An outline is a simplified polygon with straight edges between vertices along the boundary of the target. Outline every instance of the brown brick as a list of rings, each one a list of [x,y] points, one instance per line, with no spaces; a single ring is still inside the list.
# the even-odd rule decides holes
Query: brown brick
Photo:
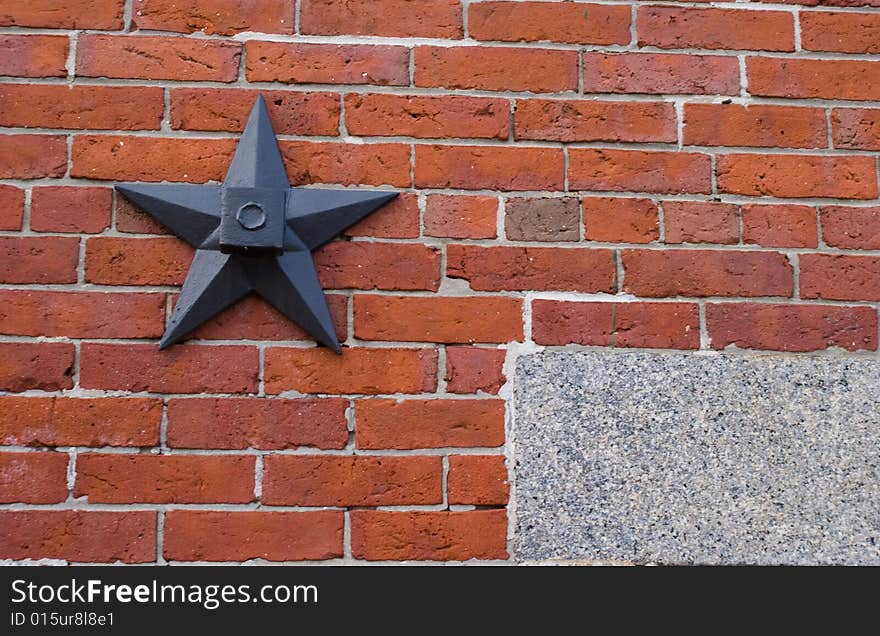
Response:
[[[496,395],[507,380],[503,370],[506,354],[506,350],[458,346],[446,348],[446,374],[447,390],[452,393],[476,393],[480,391]]]
[[[449,503],[453,505],[478,505],[483,506],[504,505],[508,502],[509,488],[504,455],[483,455],[449,456],[449,471],[447,485]]]
[[[650,243],[659,239],[659,225],[657,205],[649,199],[598,197],[587,197],[582,200],[585,235],[586,240],[608,242]]]
[[[577,199],[571,198],[523,198],[521,199],[508,199],[505,203],[505,233],[508,239],[526,241],[579,241],[579,205]]]
[[[831,117],[834,147],[839,148],[867,150],[880,150],[880,109],[855,109],[835,108],[832,112]]]
[[[674,244],[681,243],[702,243],[735,244],[739,241],[739,213],[737,205],[712,201],[705,202],[687,201],[662,201],[665,231],[665,242]]]
[[[53,452],[1,452],[0,457],[0,503],[52,504],[65,501],[68,495],[67,480],[67,469],[70,458],[67,453]]]
[[[19,392],[33,389],[51,391],[69,389],[73,387],[74,358],[74,344],[62,343],[0,342],[0,391]]]

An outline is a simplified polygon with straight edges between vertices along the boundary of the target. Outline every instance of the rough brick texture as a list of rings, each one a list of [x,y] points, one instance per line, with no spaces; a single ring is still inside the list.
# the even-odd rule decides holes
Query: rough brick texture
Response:
[[[60,559],[72,562],[451,561],[507,559],[508,425],[517,355],[539,348],[648,348],[716,355],[725,350],[877,356],[880,291],[880,0],[791,0],[737,3],[543,0],[0,0],[0,364],[0,559]],[[113,191],[114,182],[220,183],[257,94],[265,99],[292,185],[393,190],[401,196],[314,252],[316,265],[343,353],[336,356],[260,298],[247,297],[195,329],[183,344],[157,350],[193,256],[193,249]]]

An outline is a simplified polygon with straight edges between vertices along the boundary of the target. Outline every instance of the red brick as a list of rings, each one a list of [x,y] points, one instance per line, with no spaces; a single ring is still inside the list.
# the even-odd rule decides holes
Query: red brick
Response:
[[[815,207],[796,205],[744,205],[742,209],[743,231],[743,242],[747,244],[755,244],[767,247],[817,247],[818,242],[817,213]]]
[[[472,289],[479,291],[514,291],[537,290],[578,291],[590,293],[614,291],[616,270],[612,251],[604,249],[521,247],[482,247],[462,245],[449,245],[447,259],[447,277],[468,279]]]
[[[880,52],[880,16],[874,13],[811,12],[800,13],[801,35],[803,50],[876,54]]]
[[[0,240],[0,282],[18,284],[52,284],[77,282],[76,270],[79,254],[79,238],[69,237],[3,236]]]
[[[416,147],[415,160],[415,187],[486,189],[508,191],[531,190],[562,190],[564,185],[564,157],[560,148],[544,148],[493,146],[426,145]]]
[[[262,0],[258,2],[235,0],[134,0],[132,24],[139,29],[189,33],[198,31],[207,34],[230,35],[246,31],[292,34],[294,30],[294,4],[286,0]]]
[[[574,344],[606,346],[611,344],[611,335],[614,329],[615,313],[615,304],[607,302],[582,302],[558,301],[537,299],[532,302],[532,336],[535,342],[542,345],[557,345]]]
[[[221,346],[177,345],[164,351],[158,351],[155,345],[83,343],[81,351],[81,385],[86,388],[137,392],[146,391],[161,393],[253,393],[257,391],[258,353],[254,346]]]
[[[793,292],[793,274],[791,265],[785,255],[776,252],[758,251],[670,250],[625,250],[621,253],[625,270],[624,290],[637,296],[654,297],[697,296],[791,296]]]
[[[350,289],[421,290],[436,291],[439,286],[440,266],[440,253],[436,248],[419,244],[379,243],[335,241],[327,244],[315,253],[314,257],[320,281],[326,289]]]
[[[490,98],[455,96],[410,96],[379,94],[350,94],[345,97],[346,113],[346,126],[350,134],[365,136],[404,136],[420,138],[443,138],[450,137],[507,139],[509,132],[510,108],[507,100]]]
[[[147,398],[113,398],[107,397],[88,399],[53,397],[26,397],[8,396],[0,398],[0,443],[8,445],[35,446],[125,446],[144,447],[158,445],[163,406],[161,399]]]
[[[259,558],[274,561],[320,560],[341,557],[343,553],[343,533],[344,515],[342,511],[275,512],[253,511],[237,512],[173,510],[167,513],[165,520],[164,555],[166,559],[177,561],[242,561]]]
[[[265,384],[267,393],[274,394],[292,390],[307,393],[352,394],[414,393],[431,392],[436,389],[437,353],[433,349],[373,348],[346,348],[342,355],[337,355],[325,349],[309,348],[268,348],[265,353]]]
[[[67,147],[66,138],[62,135],[18,134],[0,134],[0,179],[33,179],[47,177],[64,177],[67,165]]]
[[[503,400],[491,399],[444,400],[438,399],[418,400],[368,399],[356,401],[355,410],[355,428],[356,444],[359,449],[410,449],[456,447],[498,447],[504,444],[505,404]]]
[[[66,77],[68,74],[66,66],[68,54],[69,38],[65,35],[40,35],[32,34],[22,35],[2,34],[0,38],[0,50],[4,50],[4,55],[0,57],[0,75],[19,77]]]
[[[582,200],[586,240],[609,242],[649,243],[659,239],[659,225],[657,205],[649,199],[598,197],[587,197]]]
[[[1,452],[0,457],[0,503],[16,503],[47,504],[63,502],[68,497],[67,480],[68,454],[56,452]]]
[[[409,0],[303,0],[300,9],[300,33],[315,35],[359,35],[397,37],[416,37],[457,39],[463,36],[462,9],[459,0],[437,0],[415,3]]]
[[[455,343],[489,342],[502,343],[523,338],[522,312],[522,300],[502,297],[469,297],[358,295],[354,297],[354,323],[355,337],[365,340],[411,341],[422,342]]]
[[[607,102],[587,100],[550,100],[533,99],[516,101],[514,129],[516,138],[569,142],[590,141],[627,142],[677,142],[677,128],[676,115],[673,104],[644,102]]]
[[[156,87],[84,86],[7,84],[0,87],[0,124],[13,127],[59,128],[66,129],[125,129],[129,130],[148,129],[158,130],[161,124],[164,109],[163,88]]]
[[[89,503],[248,503],[254,500],[255,458],[246,456],[168,455],[142,455],[83,453],[77,456],[74,496],[88,498]]]
[[[839,347],[852,351],[863,349],[877,350],[877,311],[868,307],[848,307],[813,305],[725,303],[720,304],[708,304],[706,308],[706,323],[712,347],[716,349],[722,349],[730,345],[743,349],[754,349],[803,352],[824,349],[828,347]]]
[[[345,412],[349,403],[344,399],[272,399],[250,398],[194,398],[169,400],[167,414],[167,444],[173,448],[221,449],[247,449],[280,450],[304,446],[325,449],[343,449],[348,441]]]
[[[63,559],[75,562],[93,562],[108,563],[118,561],[126,563],[144,563],[154,561],[156,557],[156,513],[151,511],[110,512],[75,510],[23,510],[0,512],[0,558],[15,559]]]
[[[483,506],[504,505],[508,502],[509,488],[504,455],[490,455],[486,456],[468,455],[466,456],[449,456],[449,471],[447,485],[449,503],[453,505],[478,505]]]
[[[336,136],[339,130],[340,98],[336,94],[324,92],[310,92],[270,91],[212,88],[181,88],[170,90],[171,126],[175,129],[214,131],[242,131],[258,94],[262,94],[268,109],[274,130],[278,134],[301,135],[321,135]]]
[[[711,189],[711,161],[709,155],[697,153],[671,152],[652,152],[632,150],[573,148],[569,152],[569,187],[573,189],[615,191],[637,191],[657,193],[709,193]]]
[[[0,391],[20,392],[32,389],[51,391],[73,388],[74,356],[74,344],[64,343],[0,342]]]
[[[400,193],[399,196],[345,231],[345,236],[383,238],[417,238],[420,233],[420,215],[418,197],[415,193]]]
[[[511,240],[527,241],[570,242],[578,241],[580,237],[580,212],[578,199],[572,198],[546,197],[532,198],[512,198],[505,200],[504,227],[506,237]]]
[[[356,44],[323,44],[287,42],[248,41],[245,46],[246,77],[249,82],[267,82],[336,84],[409,85],[409,49],[405,47]]]
[[[476,393],[480,391],[496,395],[507,380],[503,370],[506,354],[506,350],[456,346],[446,348],[446,374],[447,390],[452,393]]]
[[[348,185],[389,185],[399,187],[411,187],[410,164],[411,151],[409,145],[400,143],[373,144],[322,143],[295,141],[281,142],[280,147],[291,182],[296,186],[317,183],[326,183]]]
[[[19,231],[22,227],[25,197],[24,191],[14,186],[8,185],[0,185],[0,230],[9,231]]]
[[[421,87],[441,87],[451,89],[471,89],[497,91],[526,91],[536,93],[547,93],[578,90],[578,67],[577,52],[552,49],[518,48],[512,47],[478,47],[474,46],[446,47],[418,46],[414,52],[415,73],[414,78],[415,85]]]
[[[869,249],[876,250],[880,249],[880,207],[870,207],[822,206],[821,211],[821,221],[823,240],[828,246],[846,249]]]
[[[214,180],[223,180],[235,147],[235,139],[152,138],[139,136],[94,135],[81,135],[74,138],[72,154],[71,176],[92,179],[131,181],[170,181],[198,183]]]
[[[847,109],[835,108],[832,112],[831,116],[833,140],[834,147],[841,148],[867,150],[880,150],[880,109]]]
[[[825,110],[816,108],[804,108],[768,105],[712,104],[686,104],[684,112],[684,143],[688,145],[711,146],[741,146],[807,148],[824,148],[828,146]]]
[[[699,306],[691,303],[674,303],[654,302],[650,303],[633,302],[616,304],[614,344],[619,347],[644,347],[674,349],[699,349],[700,343]]]
[[[108,228],[111,221],[112,189],[106,188],[87,188],[79,187],[52,186],[33,188],[32,194],[30,226],[33,231],[44,232],[98,233]]]
[[[467,196],[432,194],[427,196],[424,217],[424,230],[426,235],[444,238],[477,239],[495,238],[497,234],[498,201],[496,197],[484,196]]]
[[[203,39],[160,36],[124,36],[93,34],[82,34],[78,37],[76,71],[77,76],[164,80],[233,82],[237,77],[242,45],[237,42]]]
[[[794,17],[792,13],[779,11],[754,11],[734,9],[692,8],[650,6],[639,7],[637,19],[639,46],[656,46],[662,48],[741,49],[773,51],[794,51]]]
[[[877,178],[873,159],[865,156],[830,156],[730,154],[718,156],[716,164],[718,189],[723,192],[755,196],[772,196],[789,198],[810,197],[824,197],[862,199],[877,198]]]
[[[168,235],[172,233],[164,227],[160,223],[118,194],[115,194],[115,227],[120,232],[127,233],[150,234],[161,234]]]
[[[22,289],[18,290],[0,290],[0,333],[7,335],[83,338],[153,338],[161,336],[164,329],[165,307],[165,294],[145,293],[124,294],[97,292],[69,292]]]
[[[799,256],[800,276],[800,289],[802,298],[819,298],[835,300],[880,301],[880,257],[870,256],[837,255],[823,254],[803,254]]]
[[[262,504],[268,505],[337,506],[426,505],[443,503],[443,476],[442,457],[395,456],[389,457],[363,456],[326,456],[270,456],[265,458],[264,467]]]
[[[760,57],[749,57],[746,61],[748,89],[750,94],[759,96],[861,100],[880,100],[880,62],[856,60],[832,59],[803,59]]]
[[[621,93],[739,95],[740,89],[739,66],[736,57],[624,52],[620,53],[586,52],[583,59],[584,92]]]
[[[154,238],[134,238],[96,237],[88,240],[86,244],[85,267],[85,280],[92,283],[110,285],[179,285],[183,283],[193,255],[193,249],[185,243],[175,238],[168,237]]]
[[[351,513],[351,539],[352,553],[355,558],[374,561],[387,560],[419,560],[458,561],[472,559],[506,559],[508,555],[506,549],[507,517],[505,510],[480,510],[465,512],[433,511],[427,512],[411,512],[356,510]]]
[[[468,30],[471,37],[478,40],[523,41],[546,41],[577,44],[629,44],[631,40],[630,26],[631,12],[628,6],[601,5],[572,2],[557,3],[547,2],[530,2],[492,1],[470,5],[468,13]]]
[[[305,340],[309,341],[314,340],[312,336],[257,295],[250,295],[235,303],[215,317],[210,319],[192,331],[190,337],[199,340]],[[325,295],[339,342],[347,338],[347,297],[337,294]]]
[[[0,26],[10,26],[67,29],[120,30],[123,26],[123,16],[124,0],[70,0],[60,3],[55,0],[0,0]]]
[[[739,214],[737,205],[712,201],[705,202],[687,201],[670,201],[662,201],[666,243],[702,243],[735,244],[739,242]]]

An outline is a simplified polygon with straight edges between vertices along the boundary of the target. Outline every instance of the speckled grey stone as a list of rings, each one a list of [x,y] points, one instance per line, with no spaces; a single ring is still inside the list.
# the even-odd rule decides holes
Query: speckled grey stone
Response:
[[[863,357],[745,356],[612,351],[608,352],[545,352],[518,359],[515,384],[514,454],[515,458],[514,557],[522,561],[559,559],[679,564],[880,564],[880,361]]]

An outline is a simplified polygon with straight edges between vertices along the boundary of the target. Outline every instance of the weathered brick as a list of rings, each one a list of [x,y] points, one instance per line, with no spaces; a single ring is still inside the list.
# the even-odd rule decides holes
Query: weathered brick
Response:
[[[0,503],[49,504],[63,502],[68,497],[67,480],[67,469],[70,457],[67,453],[53,452],[1,452],[0,457]]]
[[[712,201],[705,202],[668,200],[662,202],[666,243],[702,243],[735,244],[739,241],[739,213],[737,205]]]
[[[73,237],[2,236],[0,240],[0,282],[18,284],[55,284],[76,282],[77,278],[76,270],[79,254],[79,239]]]
[[[165,295],[157,293],[135,293],[69,292],[23,289],[17,290],[5,289],[0,291],[0,333],[5,335],[86,338],[153,338],[161,336],[164,329],[165,307]]]
[[[115,228],[120,232],[126,233],[171,235],[171,232],[160,223],[136,206],[117,193],[114,197],[115,201]]]
[[[697,153],[607,149],[573,148],[569,150],[569,187],[573,189],[612,191],[636,191],[658,193],[709,193],[711,189],[711,160],[709,155]]]
[[[219,456],[195,455],[145,455],[82,453],[77,456],[74,497],[87,497],[90,503],[247,503],[254,500],[255,457],[223,455]]]
[[[279,450],[304,446],[325,449],[343,449],[348,441],[345,412],[348,407],[348,400],[331,398],[311,399],[212,398],[170,399],[167,412],[167,445],[174,448],[215,449],[248,449]]]
[[[171,237],[145,238],[119,238],[110,236],[90,238],[86,243],[85,268],[85,281],[92,283],[110,285],[179,285],[183,283],[193,255],[193,248],[182,241]]]
[[[505,206],[504,226],[506,237],[511,240],[532,241],[578,241],[580,232],[579,227],[580,215],[578,199],[572,198],[522,198],[520,199],[506,199]]]
[[[74,562],[89,562],[108,563],[118,561],[126,563],[143,563],[154,561],[156,557],[156,513],[151,511],[110,512],[77,510],[22,510],[0,512],[0,558],[15,559],[63,559]]]
[[[815,207],[796,205],[743,205],[742,211],[743,243],[755,244],[767,247],[817,247],[818,242],[817,213]]]
[[[409,449],[455,447],[496,447],[504,444],[504,401],[495,399],[472,399],[450,400],[434,399],[422,400],[366,399],[357,401],[355,407],[355,434],[357,447],[361,449]]]
[[[754,349],[803,352],[824,349],[828,347],[839,347],[852,351],[863,349],[877,350],[877,311],[868,307],[849,307],[814,305],[729,303],[706,305],[706,324],[712,347],[716,349],[722,349],[730,345],[745,349]]]
[[[872,207],[822,206],[821,211],[822,240],[829,246],[845,249],[868,249],[875,250],[880,249],[880,207]]]
[[[503,370],[506,354],[506,350],[458,346],[446,348],[446,371],[445,380],[447,384],[447,390],[452,393],[476,393],[480,391],[491,394],[497,394],[506,381],[506,377]]]
[[[832,59],[804,59],[761,57],[749,57],[746,61],[748,91],[751,95],[778,97],[838,99],[859,100],[880,100],[880,62],[856,60]]]
[[[872,158],[863,156],[832,156],[730,154],[718,156],[716,163],[718,189],[723,192],[755,196],[772,196],[788,198],[823,197],[862,199],[872,199],[877,197],[877,176]]]
[[[426,235],[444,238],[477,239],[495,238],[497,234],[498,201],[496,197],[484,196],[470,196],[431,194],[426,199],[424,218],[424,230]]]
[[[242,131],[258,94],[264,97],[275,133],[294,135],[323,135],[334,136],[338,134],[341,107],[339,95],[326,92],[308,92],[272,91],[213,88],[177,88],[170,91],[170,115],[172,128],[179,129],[213,131]]]
[[[48,177],[61,177],[65,174],[67,163],[67,146],[65,137],[61,135],[23,134],[0,134],[0,179],[34,179]]]
[[[489,98],[457,96],[410,96],[379,94],[350,94],[345,97],[345,109],[346,127],[350,134],[366,136],[404,136],[420,138],[444,138],[451,137],[508,139],[510,111],[508,100]]]
[[[249,511],[237,512],[215,511],[171,510],[165,516],[163,553],[166,559],[177,561],[244,561],[257,558],[276,561],[320,560],[341,557],[343,553],[343,535],[344,513],[340,511],[326,510],[302,512],[279,512]]]
[[[800,276],[800,289],[802,298],[821,298],[831,300],[880,301],[880,257],[867,256],[818,254],[803,254],[799,256]]]
[[[33,231],[44,232],[99,233],[108,228],[111,221],[112,189],[107,188],[49,186],[32,189],[30,226]]]
[[[601,5],[576,2],[533,2],[491,1],[475,3],[469,6],[468,17],[468,30],[471,37],[478,40],[521,41],[546,41],[577,44],[629,44],[631,39],[630,26],[631,12],[628,6]]]
[[[267,505],[334,506],[426,505],[443,503],[443,476],[442,457],[394,456],[388,457],[366,456],[271,456],[264,459],[262,502]]]
[[[427,145],[415,147],[415,187],[486,189],[506,191],[539,190],[562,190],[564,183],[564,157],[560,148],[545,148],[490,146]]]
[[[509,488],[504,455],[468,456],[449,456],[449,472],[447,480],[448,498],[450,504],[492,506],[504,505],[508,502]]]
[[[134,0],[132,21],[135,26],[140,29],[189,33],[198,31],[207,34],[230,35],[246,31],[270,33],[292,34],[294,30],[294,4],[286,0],[261,0],[257,2],[242,2],[238,0]]]
[[[501,291],[542,290],[594,292],[610,292],[614,291],[616,272],[612,250],[602,249],[525,247],[483,247],[463,245],[449,245],[447,257],[447,277],[467,279],[472,289],[480,291]]]
[[[512,47],[449,47],[417,46],[414,52],[415,73],[414,78],[415,85],[421,87],[441,87],[451,89],[468,89],[510,91],[526,91],[536,93],[550,93],[576,90],[578,86],[578,65],[577,52],[552,49],[543,49]]]
[[[638,9],[637,21],[639,46],[655,46],[663,48],[740,49],[775,51],[794,51],[794,17],[792,13],[780,11],[754,11],[735,9],[697,8],[685,8],[666,6],[643,6]]]
[[[64,29],[120,30],[123,26],[123,16],[124,0],[70,0],[60,3],[55,0],[28,0],[24,2],[17,0],[0,0],[0,26],[9,26]]]
[[[57,397],[28,397],[8,396],[0,398],[0,443],[10,445],[33,446],[125,446],[144,447],[158,445],[163,406],[161,398],[121,398],[107,397],[86,399]]]
[[[390,238],[417,238],[420,233],[420,215],[418,197],[415,193],[400,193],[399,196],[345,231],[344,235],[355,237]]]
[[[611,242],[649,243],[659,239],[659,225],[657,205],[649,199],[609,197],[587,197],[582,200],[583,218],[585,229],[585,239],[594,241]]]
[[[357,295],[354,299],[354,331],[357,338],[365,340],[376,340],[457,343],[487,342],[502,343],[523,338],[522,313],[522,303],[520,299],[500,297],[450,297],[434,296],[428,297],[373,295]]]
[[[14,186],[8,185],[0,185],[0,230],[7,231],[19,231],[22,227],[25,198],[24,191]]]
[[[621,255],[625,271],[624,290],[637,296],[653,297],[702,296],[791,296],[793,292],[793,271],[788,259],[781,253],[762,251],[739,251],[689,250],[672,249],[668,250],[624,250]]]
[[[273,82],[294,83],[401,85],[409,85],[409,49],[400,46],[333,44],[320,44],[293,42],[270,42],[253,40],[245,44],[246,79],[251,82]]]
[[[280,146],[291,182],[296,186],[314,183],[326,183],[348,185],[389,185],[399,187],[411,186],[410,167],[410,145],[400,143],[368,144],[331,143],[325,142],[283,141]]]
[[[434,349],[372,348],[347,348],[341,357],[326,349],[308,348],[268,348],[265,353],[265,384],[267,393],[274,394],[291,390],[306,393],[355,394],[412,393],[430,392],[436,389],[437,353]]]
[[[462,9],[459,0],[437,0],[415,3],[409,0],[303,0],[300,9],[300,32],[304,34],[325,35],[362,35],[396,37],[413,37],[457,39],[463,36]]]
[[[516,101],[514,131],[516,139],[530,139],[568,142],[591,141],[626,142],[677,142],[677,125],[674,105],[670,103],[632,102],[580,100],[552,100],[530,99]]]
[[[674,54],[640,53],[612,53],[586,52],[583,58],[583,80],[585,92],[622,93],[738,95],[740,91],[739,66],[735,57]]]
[[[880,150],[880,109],[854,109],[834,108],[831,115],[833,142],[836,148],[867,150]]]
[[[880,17],[875,13],[810,12],[799,13],[802,46],[806,50],[873,54],[880,53]],[[853,3],[857,6],[864,3]]]
[[[179,345],[160,352],[154,344],[117,344],[83,343],[81,351],[81,385],[86,388],[137,392],[144,391],[167,393],[256,393],[259,362],[257,348],[250,346],[219,346]]]
[[[439,286],[440,268],[440,252],[435,248],[420,244],[376,243],[356,241],[351,242],[338,241],[329,243],[313,254],[321,284],[328,289],[348,289],[421,290],[436,291]]]
[[[411,512],[356,510],[351,513],[351,537],[352,553],[355,558],[370,560],[434,560],[441,561],[477,559],[506,559],[508,555],[506,549],[507,516],[505,510],[480,510],[465,512],[433,511],[427,512]]]
[[[4,55],[0,57],[0,75],[18,77],[66,77],[68,74],[66,66],[68,53],[69,39],[67,35],[40,35],[32,34],[24,35],[2,34],[0,38],[0,50],[4,50]]]
[[[683,142],[688,145],[713,146],[741,146],[807,148],[824,148],[828,146],[825,111],[821,109],[768,105],[712,104],[686,104],[684,112]]]

